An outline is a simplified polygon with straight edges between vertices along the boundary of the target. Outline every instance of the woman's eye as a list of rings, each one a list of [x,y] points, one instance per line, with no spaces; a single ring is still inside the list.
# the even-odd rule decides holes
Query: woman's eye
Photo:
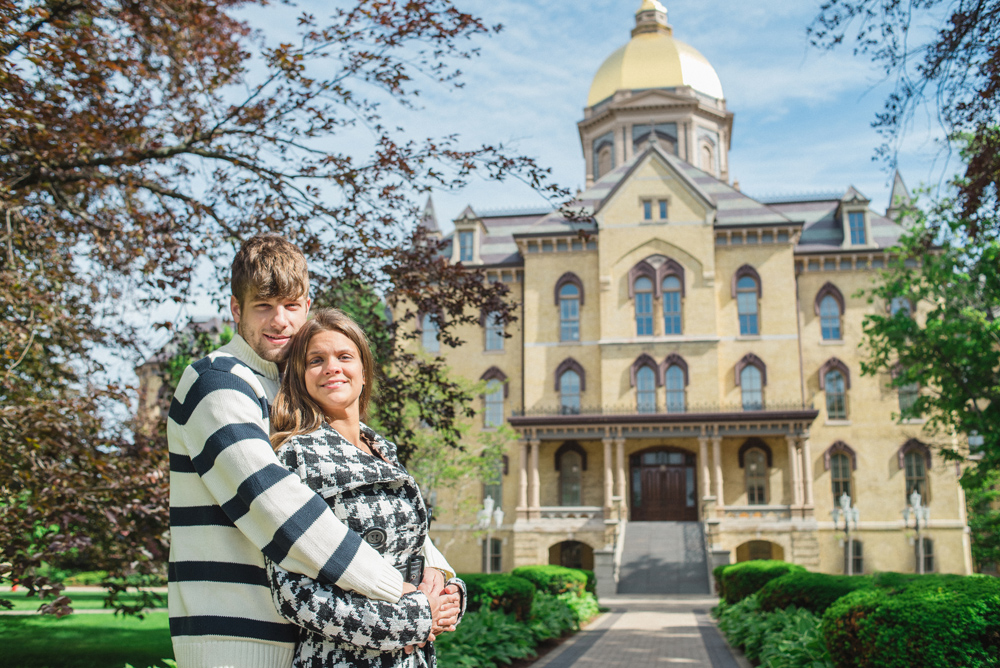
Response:
[[[320,363],[322,359],[318,357],[313,357],[315,358],[311,358],[308,362],[308,364],[313,365]]]

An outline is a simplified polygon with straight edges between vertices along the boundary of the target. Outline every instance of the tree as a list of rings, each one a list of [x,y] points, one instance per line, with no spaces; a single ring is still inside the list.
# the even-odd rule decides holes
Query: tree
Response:
[[[926,211],[910,207],[905,218],[912,224],[901,240],[898,255],[870,293],[870,300],[885,305],[905,303],[911,307],[866,317],[863,326],[868,355],[861,367],[866,375],[888,375],[890,386],[898,389],[916,386],[921,390],[912,406],[901,411],[901,418],[925,418],[924,431],[934,438],[941,453],[953,461],[965,461],[969,453],[964,436],[975,434],[984,440],[975,460],[965,469],[961,481],[967,494],[975,560],[979,566],[1000,561],[1000,510],[997,506],[1000,463],[1000,265],[1000,243],[996,239],[965,243],[967,221],[955,200],[943,199]],[[944,231],[944,245],[935,245],[933,240],[941,238]]]
[[[855,54],[867,54],[880,65],[895,85],[873,125],[883,133],[885,141],[879,152],[893,163],[896,148],[916,110],[927,102],[944,127],[950,141],[961,139],[967,146],[965,174],[954,181],[959,191],[955,203],[965,220],[965,232],[974,239],[981,233],[997,234],[997,191],[1000,178],[1000,5],[1000,0],[826,0],[809,30],[814,45],[832,49],[847,40],[853,43]],[[934,31],[920,32],[923,22],[942,27]]]
[[[472,175],[522,179],[550,198],[566,195],[536,163],[495,146],[461,148],[455,136],[414,140],[396,122],[419,98],[417,79],[457,88],[462,84],[455,63],[477,55],[472,40],[497,31],[447,0],[357,0],[330,10],[326,19],[302,12],[296,42],[272,44],[237,12],[266,0],[0,0],[0,292],[5,306],[0,332],[0,439],[8,454],[0,464],[0,562],[11,562],[10,576],[33,591],[59,593],[36,574],[37,566],[69,549],[88,551],[97,564],[114,573],[156,571],[166,558],[166,454],[162,434],[144,435],[113,415],[131,401],[130,389],[101,380],[101,350],[120,356],[141,354],[146,333],[128,326],[121,304],[183,303],[199,286],[195,268],[206,262],[216,268],[215,285],[224,284],[234,246],[250,235],[271,229],[303,247],[319,290],[360,278],[375,290],[441,315],[442,342],[454,345],[454,326],[475,322],[483,308],[511,320],[503,286],[443,260],[440,243],[414,234],[415,198],[433,188],[459,188]],[[448,434],[446,413],[438,421]]]

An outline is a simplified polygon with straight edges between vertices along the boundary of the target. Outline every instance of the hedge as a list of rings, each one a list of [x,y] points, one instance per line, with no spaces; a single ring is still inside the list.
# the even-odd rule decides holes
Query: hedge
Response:
[[[801,566],[778,560],[754,560],[728,565],[722,569],[715,569],[721,572],[721,577],[717,575],[721,584],[721,595],[727,603],[734,604],[746,597],[760,590],[766,583],[789,573],[802,573],[807,571]]]
[[[505,574],[466,573],[457,575],[466,583],[468,596],[467,609],[472,612],[484,607],[489,610],[500,610],[506,613],[513,613],[518,621],[526,620],[529,616],[535,592],[535,584],[523,578]]]
[[[811,572],[792,572],[767,582],[757,593],[761,610],[769,612],[793,606],[804,609],[821,616],[836,600],[857,589],[875,586],[871,576],[855,576],[833,575]]]
[[[588,584],[588,578],[584,571],[556,565],[535,565],[515,568],[511,573],[512,576],[523,578],[531,582],[539,592],[545,592],[555,595],[571,592],[579,596],[585,592]]]
[[[916,578],[885,578],[891,585],[861,589],[846,595],[831,605],[823,616],[822,627],[825,640],[837,668],[951,668],[955,666],[974,666],[978,668],[1000,668],[1000,580],[979,576],[923,576]]]

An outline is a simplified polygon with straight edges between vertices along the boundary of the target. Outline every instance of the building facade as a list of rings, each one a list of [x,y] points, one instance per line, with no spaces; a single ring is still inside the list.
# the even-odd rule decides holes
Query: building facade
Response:
[[[875,282],[899,233],[893,203],[881,214],[853,187],[817,196],[774,200],[751,199],[729,181],[728,152],[733,120],[713,67],[695,49],[675,39],[662,4],[644,0],[630,40],[604,62],[594,79],[579,129],[588,187],[571,207],[581,215],[571,218],[558,211],[478,211],[471,205],[454,222],[450,258],[507,284],[519,319],[504,332],[484,313],[482,329],[464,328],[462,349],[438,348],[431,319],[424,318],[422,343],[429,353],[444,355],[457,375],[486,383],[476,430],[495,430],[503,422],[517,431],[497,478],[485,489],[470,482],[457,496],[496,496],[505,519],[488,534],[476,527],[472,510],[442,500],[432,534],[458,570],[507,570],[525,564],[556,563],[609,570],[632,523],[658,521],[699,523],[712,563],[776,557],[824,572],[916,571],[921,553],[926,570],[971,573],[965,505],[956,464],[943,461],[922,439],[921,423],[900,423],[898,413],[920,388],[889,389],[886,377],[861,376],[862,323],[865,315],[902,309],[919,319],[918,305],[872,303],[857,294]],[[915,489],[931,512],[919,542],[901,515]],[[849,541],[831,513],[845,494],[859,514]],[[907,192],[898,176],[893,191],[895,205]]]

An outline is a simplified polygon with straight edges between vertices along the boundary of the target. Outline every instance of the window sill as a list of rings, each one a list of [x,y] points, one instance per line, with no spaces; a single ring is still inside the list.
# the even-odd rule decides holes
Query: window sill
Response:
[[[845,345],[845,341],[841,339],[839,340],[822,340],[818,343],[821,345],[828,346],[841,346]]]
[[[760,334],[756,334],[754,335],[738,335],[736,338],[737,341],[760,341],[762,338]]]
[[[910,418],[906,419],[900,420],[900,424],[909,425],[921,425],[926,423],[926,419],[922,418]]]
[[[826,426],[849,426],[852,424],[850,420],[844,419],[827,419],[824,424]]]
[[[483,353],[485,355],[501,355],[505,353],[507,351],[500,349],[502,350],[484,350]]]

